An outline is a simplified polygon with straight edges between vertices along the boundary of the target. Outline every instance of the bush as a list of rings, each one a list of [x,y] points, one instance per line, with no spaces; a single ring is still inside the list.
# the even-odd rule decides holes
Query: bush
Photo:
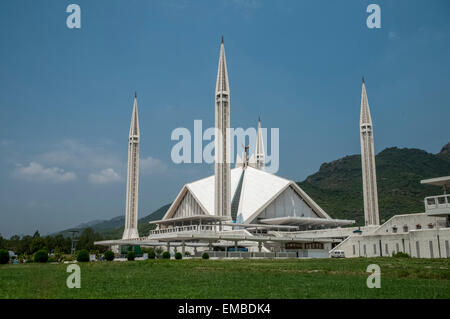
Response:
[[[127,260],[130,261],[134,261],[135,257],[135,255],[134,251],[128,251],[127,256]]]
[[[154,250],[150,251],[148,254],[148,258],[150,259],[154,259],[156,258],[156,254]]]
[[[104,256],[105,260],[109,261],[113,261],[115,256],[114,257],[114,253],[112,251],[108,250],[104,253]]]
[[[48,262],[49,262],[53,263],[59,261],[54,257],[50,257],[48,258]]]
[[[47,250],[41,249],[43,250],[38,250],[34,255],[34,262],[46,263],[48,260],[48,254]]]
[[[393,252],[392,257],[399,258],[410,258],[409,254],[402,252],[398,251],[400,252],[394,253]]]
[[[10,258],[9,257],[9,252],[7,250],[3,249],[1,249],[0,252],[0,264],[4,264],[8,263]]]
[[[163,251],[162,258],[165,259],[170,259],[171,256],[169,251],[165,251],[164,253]]]
[[[209,254],[205,252],[202,254],[202,259],[209,259]]]
[[[178,251],[175,255],[175,259],[180,260],[178,259],[182,259],[182,254],[179,252]]]
[[[185,256],[191,256],[191,253],[188,251],[186,251],[185,254]]]
[[[83,249],[84,250],[80,250],[77,255],[77,261],[80,262],[89,262],[90,258],[89,257],[89,252],[87,250]]]

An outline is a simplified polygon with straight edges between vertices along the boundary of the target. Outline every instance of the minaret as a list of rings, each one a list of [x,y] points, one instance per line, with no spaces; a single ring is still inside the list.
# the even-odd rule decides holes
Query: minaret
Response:
[[[265,155],[263,138],[260,118],[258,118],[257,142],[256,147],[256,152],[255,150],[256,156],[256,168],[262,170],[264,170],[265,164]]]
[[[362,171],[364,204],[365,224],[368,225],[379,225],[379,219],[378,202],[377,189],[376,172],[373,133],[373,128],[367,96],[364,78],[363,77],[362,86],[361,104],[360,125],[361,151]]]
[[[128,156],[127,181],[126,198],[126,212],[125,227],[122,239],[126,239],[139,238],[137,225],[138,221],[138,195],[139,173],[139,147],[140,139],[138,115],[137,102],[137,96],[135,92],[133,109],[129,133]]]
[[[229,139],[230,117],[230,94],[224,44],[222,36],[216,86],[215,95],[215,127],[216,131],[215,144],[215,215],[220,216],[228,216],[231,220],[231,195],[230,162],[230,143]]]

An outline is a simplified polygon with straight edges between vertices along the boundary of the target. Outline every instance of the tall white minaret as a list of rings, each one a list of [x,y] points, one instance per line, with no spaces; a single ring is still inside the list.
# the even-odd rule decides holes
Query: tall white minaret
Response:
[[[258,119],[257,141],[255,155],[256,153],[256,168],[262,170],[264,170],[265,164],[265,155],[263,137],[260,118],[258,118]]]
[[[379,219],[378,200],[377,191],[376,170],[374,149],[373,128],[367,96],[364,78],[363,77],[362,84],[361,106],[360,123],[361,154],[362,166],[363,191],[364,203],[365,225],[380,225]]]
[[[220,50],[220,54],[215,94],[215,127],[217,135],[215,138],[215,199],[215,215],[220,216],[228,216],[231,220],[231,190],[230,157],[230,143],[229,139],[230,117],[230,93],[223,37],[222,35]]]
[[[138,196],[139,174],[139,148],[140,138],[137,103],[137,96],[135,92],[133,110],[132,114],[129,134],[128,155],[127,181],[126,198],[126,212],[125,227],[122,239],[126,239],[139,238],[138,229]]]

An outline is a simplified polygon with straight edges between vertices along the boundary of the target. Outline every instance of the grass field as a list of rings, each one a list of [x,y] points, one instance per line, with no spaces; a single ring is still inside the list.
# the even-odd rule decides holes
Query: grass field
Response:
[[[305,259],[255,260],[154,260],[123,262],[103,262],[81,263],[81,289],[70,289],[66,287],[67,264],[38,264],[0,265],[0,298],[450,298],[450,259],[432,260],[392,258],[353,259]],[[364,272],[369,264],[378,264],[381,268],[381,289],[367,289],[366,282],[369,273]]]

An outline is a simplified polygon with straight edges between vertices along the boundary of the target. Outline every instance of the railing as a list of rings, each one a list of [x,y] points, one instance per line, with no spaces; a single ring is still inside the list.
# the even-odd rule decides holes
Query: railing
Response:
[[[426,210],[442,209],[449,208],[450,210],[450,195],[439,195],[437,196],[432,196],[426,197],[424,201]]]
[[[180,226],[165,228],[166,229],[151,230],[148,235],[168,234],[173,233],[188,232],[215,231],[216,231],[215,226],[209,225],[190,225],[186,226]]]

